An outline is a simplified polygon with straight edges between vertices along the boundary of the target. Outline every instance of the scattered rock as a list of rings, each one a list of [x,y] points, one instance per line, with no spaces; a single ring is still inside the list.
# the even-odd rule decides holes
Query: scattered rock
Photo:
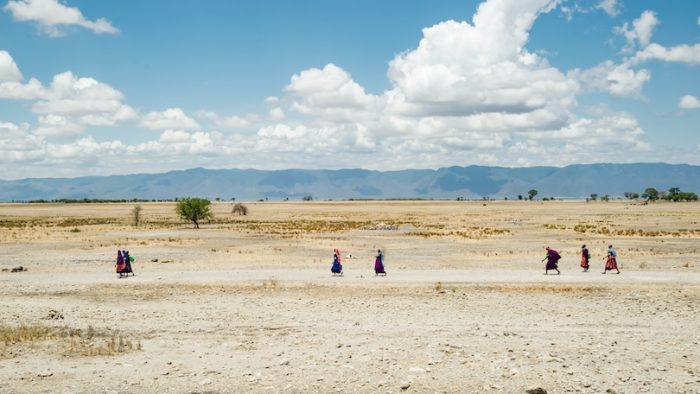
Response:
[[[18,266],[11,269],[12,274],[13,273],[18,272],[23,272],[28,270],[22,266]]]
[[[50,309],[47,314],[46,319],[57,320],[64,319],[64,315],[61,312],[54,309]]]
[[[38,373],[37,376],[43,378],[53,376],[53,373],[51,372],[41,372],[43,373]]]
[[[376,223],[378,224],[373,224],[365,227],[366,230],[389,230],[393,231],[398,230],[398,226],[397,225],[382,223]]]
[[[410,384],[409,382],[406,382],[402,383],[400,387],[402,391],[403,390],[408,390],[406,389],[410,388]]]
[[[547,394],[547,391],[544,389],[540,387],[535,388],[527,389],[526,392],[528,394]]]
[[[213,383],[211,379],[204,379],[198,384],[203,385],[211,385]]]
[[[283,360],[278,364],[281,366],[285,366],[290,365],[290,360],[286,359],[284,360]]]
[[[425,371],[425,369],[418,367],[411,367],[409,370],[410,372],[415,373],[424,373]]]
[[[160,260],[157,258],[153,259],[152,258],[151,262],[157,262]]]

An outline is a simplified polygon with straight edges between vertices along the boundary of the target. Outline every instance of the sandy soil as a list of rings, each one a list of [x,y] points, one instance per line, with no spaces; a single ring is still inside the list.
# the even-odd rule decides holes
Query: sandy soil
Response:
[[[29,272],[0,272],[0,392],[291,392],[521,392],[540,387],[549,392],[700,393],[700,204],[655,204],[560,202],[377,202],[249,203],[249,216],[231,216],[231,203],[215,203],[215,221],[195,230],[174,218],[173,204],[143,204],[143,221],[138,228],[128,224],[132,204],[40,205],[0,204],[0,268],[27,267]],[[136,276],[118,280],[113,267],[116,250],[122,248],[136,256]],[[561,276],[544,276],[541,260],[547,245],[562,251]],[[622,275],[601,275],[603,254],[608,243],[616,245],[622,267]],[[371,269],[376,248],[386,249],[388,277],[375,277]],[[332,278],[329,271],[333,247],[343,250],[345,276]],[[50,333],[35,339],[12,339],[13,327],[40,327]],[[578,251],[582,243],[588,244],[594,257],[592,272],[580,272]],[[108,348],[103,344],[116,337],[130,344]]]

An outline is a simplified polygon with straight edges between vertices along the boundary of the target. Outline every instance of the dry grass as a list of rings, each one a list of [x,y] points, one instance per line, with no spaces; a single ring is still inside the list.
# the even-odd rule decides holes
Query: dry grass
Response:
[[[453,237],[469,239],[483,239],[496,236],[503,236],[511,234],[510,230],[506,229],[491,228],[485,227],[471,227],[464,230],[421,230],[408,232],[407,235],[416,236],[425,238],[438,237]]]
[[[9,325],[0,325],[0,357],[4,358],[16,356],[22,352],[23,345],[30,345],[36,347],[35,345],[42,345],[44,350],[51,352],[57,351],[57,353],[67,357],[76,356],[108,356],[142,349],[140,341],[133,342],[119,333],[106,330],[98,330],[90,326],[85,330],[66,327],[52,327],[41,325],[22,325],[13,326]]]
[[[663,230],[650,230],[623,228],[614,228],[614,226],[610,224],[602,226],[590,224],[578,224],[573,227],[573,229],[576,233],[587,234],[597,234],[609,236],[646,237],[692,237],[700,235],[700,229],[685,229]],[[560,227],[554,227],[552,228],[566,229],[566,226]]]

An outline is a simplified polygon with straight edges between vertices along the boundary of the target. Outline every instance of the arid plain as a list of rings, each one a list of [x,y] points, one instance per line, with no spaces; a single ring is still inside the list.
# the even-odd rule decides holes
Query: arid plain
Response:
[[[247,216],[231,215],[232,203],[214,202],[215,219],[196,230],[176,217],[173,203],[142,203],[142,221],[137,228],[130,223],[133,204],[0,204],[0,373],[0,392],[142,392],[146,393],[303,392],[530,392],[651,393],[700,393],[700,203],[571,202],[490,201],[486,202],[430,201],[359,201],[355,202],[249,202]],[[117,249],[128,249],[135,258],[134,277],[119,280],[114,268]],[[601,275],[606,245],[613,244],[619,253],[622,275]],[[545,245],[561,251],[561,275],[543,275]],[[388,277],[375,277],[372,268],[376,249],[385,249]],[[345,276],[331,277],[332,248],[341,248]],[[581,273],[579,251],[585,242],[593,255],[591,272]],[[20,265],[28,271],[10,272]]]

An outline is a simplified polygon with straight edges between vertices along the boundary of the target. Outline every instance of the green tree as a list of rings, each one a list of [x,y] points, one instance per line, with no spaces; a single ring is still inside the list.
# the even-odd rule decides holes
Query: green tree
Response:
[[[605,194],[607,195],[603,195],[601,198],[601,201],[608,202],[610,198],[609,195]]]
[[[534,189],[532,189],[528,191],[528,196],[529,200],[533,200],[533,199],[538,193],[538,191]]]
[[[641,197],[647,200],[648,201],[655,201],[659,199],[659,192],[654,188],[646,188],[644,192]]]
[[[199,222],[202,220],[209,220],[213,218],[213,214],[210,209],[211,202],[207,199],[195,198],[183,198],[178,201],[176,205],[176,212],[181,219],[192,221],[197,229],[199,226]]]

